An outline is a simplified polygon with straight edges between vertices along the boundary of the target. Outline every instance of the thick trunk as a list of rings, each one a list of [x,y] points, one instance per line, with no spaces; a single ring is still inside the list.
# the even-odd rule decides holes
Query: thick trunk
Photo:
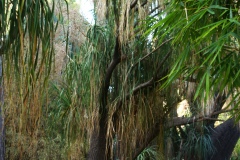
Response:
[[[2,65],[2,56],[0,56],[0,160],[4,160],[5,150],[5,135],[4,122],[4,118],[2,112],[2,108],[4,103],[4,99],[3,84],[3,80]]]
[[[233,119],[229,119],[214,129],[212,133],[212,142],[215,148],[215,152],[209,156],[209,160],[217,160],[221,159],[225,160],[230,159],[231,155],[238,140],[240,136],[240,132],[238,124],[235,124]]]
[[[88,159],[91,160],[101,160],[110,159],[110,150],[108,145],[107,144],[107,128],[108,112],[107,103],[108,99],[108,94],[110,83],[111,78],[113,72],[116,67],[123,59],[121,56],[120,42],[118,37],[116,37],[116,43],[113,58],[106,71],[104,79],[101,87],[100,98],[99,114],[100,118],[99,122],[95,123],[95,125],[99,124],[99,126],[95,128],[91,136],[90,147],[90,149],[88,155]],[[95,129],[99,127],[99,130]]]
[[[5,150],[5,139],[4,124],[4,119],[2,115],[2,109],[0,109],[0,115],[1,113],[0,118],[0,160],[4,160]]]
[[[107,139],[106,141],[107,128],[106,121],[106,117],[102,117],[99,123],[99,130],[95,129],[94,130],[91,136],[90,144],[90,148],[87,159],[90,160],[104,160],[106,159]]]

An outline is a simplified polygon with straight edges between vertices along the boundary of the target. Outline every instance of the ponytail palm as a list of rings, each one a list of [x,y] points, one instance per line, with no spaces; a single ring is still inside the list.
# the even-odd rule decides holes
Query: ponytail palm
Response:
[[[14,155],[19,156],[18,158],[24,158],[23,152],[29,147],[23,141],[29,141],[32,148],[28,155],[35,154],[37,144],[34,144],[34,139],[36,140],[41,130],[42,106],[46,105],[43,101],[44,98],[49,76],[51,71],[54,54],[53,39],[57,21],[54,21],[54,9],[55,5],[54,1],[50,4],[48,0],[2,0],[0,3],[0,31],[1,43],[0,54],[3,56],[3,60],[6,95],[7,100],[5,109],[7,114],[6,118],[7,136],[11,131],[12,140],[13,144],[19,144],[14,148],[10,148],[9,152],[15,152],[9,155],[13,156],[7,158],[14,158]],[[10,139],[7,139],[7,145],[12,146]],[[29,135],[30,139],[24,137]],[[15,149],[19,150],[17,153]]]

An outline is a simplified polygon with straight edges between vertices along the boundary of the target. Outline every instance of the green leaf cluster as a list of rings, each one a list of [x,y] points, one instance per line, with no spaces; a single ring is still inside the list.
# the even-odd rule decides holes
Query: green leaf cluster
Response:
[[[222,91],[227,88],[231,90],[240,86],[239,69],[240,66],[239,61],[239,47],[240,49],[239,38],[240,20],[238,11],[239,3],[232,2],[228,4],[223,1],[208,0],[204,1],[200,0],[196,1],[192,0],[185,1],[173,0],[168,5],[167,9],[158,16],[159,21],[151,26],[146,34],[154,33],[154,38],[159,40],[161,42],[169,36],[173,38],[171,46],[174,50],[175,60],[171,67],[171,72],[166,78],[166,82],[163,88],[171,84],[176,79],[182,76],[187,80],[191,78],[195,79],[198,83],[198,87],[195,95],[195,99],[199,96],[209,97],[215,91]]]

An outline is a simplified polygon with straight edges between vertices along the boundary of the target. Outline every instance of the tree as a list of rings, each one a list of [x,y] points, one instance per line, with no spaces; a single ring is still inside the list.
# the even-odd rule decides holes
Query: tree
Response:
[[[231,96],[231,102],[238,104],[239,67],[239,39],[238,32],[239,28],[238,1],[182,1],[176,0],[165,2],[161,1],[119,0],[95,1],[95,12],[96,20],[95,25],[90,28],[86,36],[86,41],[76,50],[72,52],[63,74],[62,81],[53,81],[53,91],[46,95],[47,83],[52,63],[53,39],[50,35],[54,34],[54,2],[51,9],[48,1],[41,0],[37,1],[11,1],[8,7],[8,1],[2,1],[2,12],[1,33],[4,40],[0,51],[5,53],[6,65],[7,89],[10,93],[13,89],[19,93],[19,97],[10,96],[11,103],[19,105],[18,110],[13,107],[8,108],[14,110],[15,115],[20,114],[19,118],[12,121],[13,126],[20,126],[14,128],[16,135],[25,136],[27,140],[31,139],[38,141],[37,137],[42,135],[39,130],[46,132],[46,137],[51,143],[60,133],[61,137],[60,143],[66,151],[65,158],[74,159],[73,150],[77,151],[82,158],[93,159],[134,159],[156,147],[160,157],[164,158],[206,159],[217,144],[213,140],[214,135],[211,131],[224,130],[213,127],[218,118],[219,113],[225,112],[223,108],[227,98]],[[186,98],[189,104],[190,116],[186,117],[178,117],[176,112],[178,104]],[[24,139],[18,138],[18,153],[20,158],[36,158],[38,154],[26,155]],[[188,147],[194,145],[193,150],[184,150],[184,147]],[[32,150],[41,149],[39,142]],[[226,121],[223,126],[233,126]],[[238,135],[239,130],[233,129],[234,134]],[[18,85],[10,85],[14,80]],[[43,102],[51,99],[48,105]],[[70,37],[66,37],[66,45],[68,41]],[[231,149],[235,145],[235,141],[231,145]],[[60,22],[62,17],[55,21]],[[148,153],[149,158],[153,155]]]
[[[234,99],[239,96],[237,90],[239,79],[237,75],[239,74],[238,66],[239,38],[238,34],[239,22],[238,10],[239,2],[227,1],[228,2],[214,1],[189,1],[185,2],[179,1],[171,1],[159,17],[150,16],[149,22],[151,27],[147,32],[154,34],[154,39],[157,45],[164,44],[172,39],[172,44],[165,48],[160,48],[161,52],[157,56],[145,53],[138,50],[129,51],[134,55],[129,57],[135,57],[135,53],[142,58],[137,62],[132,62],[133,65],[128,66],[127,73],[134,72],[132,68],[138,66],[141,71],[140,78],[139,77],[129,82],[129,86],[136,85],[129,90],[119,89],[123,92],[123,97],[118,98],[116,111],[113,114],[113,129],[117,123],[122,123],[127,126],[129,122],[134,121],[136,114],[140,112],[139,101],[135,99],[140,99],[149,105],[150,101],[149,94],[157,84],[162,84],[161,89],[162,95],[169,94],[165,89],[173,87],[174,82],[179,81],[181,87],[186,91],[185,84],[189,82],[194,82],[197,86],[196,91],[192,93],[189,98],[183,93],[174,96],[162,97],[162,105],[165,101],[167,105],[163,105],[159,108],[149,109],[160,111],[160,114],[155,115],[162,118],[158,119],[143,119],[148,122],[153,120],[159,122],[155,124],[149,124],[145,127],[141,126],[136,132],[144,128],[151,131],[153,128],[153,133],[142,132],[138,138],[134,137],[128,138],[131,131],[127,130],[126,126],[114,130],[120,130],[120,133],[114,133],[121,141],[122,146],[128,146],[129,141],[136,147],[132,154],[139,153],[137,150],[145,145],[141,146],[135,141],[140,141],[143,134],[144,139],[142,144],[149,144],[151,140],[155,137],[160,130],[160,138],[162,130],[161,127],[164,121],[168,121],[168,113],[174,108],[172,104],[167,101],[170,99],[177,99],[183,96],[188,99],[192,106],[195,111],[191,110],[193,115],[199,115],[199,111],[203,110],[205,105],[209,105],[207,110],[203,116],[208,116],[213,119],[211,115],[221,110],[226,99],[225,94],[229,95],[233,94]],[[108,153],[108,148],[96,151],[95,150],[101,146],[105,146],[108,137],[107,124],[109,121],[107,115],[109,107],[105,102],[112,102],[107,100],[107,93],[109,89],[111,74],[118,63],[122,63],[122,59],[128,61],[130,58],[121,58],[121,56],[128,57],[128,52],[118,46],[130,45],[131,41],[128,38],[132,39],[137,38],[137,34],[131,33],[134,27],[130,22],[141,23],[139,25],[144,28],[137,16],[141,15],[135,11],[139,11],[148,3],[137,1],[131,2],[123,2],[113,1],[112,4],[106,5],[110,11],[109,6],[113,6],[113,12],[107,11],[106,17],[110,19],[110,15],[114,15],[116,26],[116,32],[115,48],[112,61],[108,66],[102,88],[106,92],[100,92],[100,108],[99,113],[100,117],[99,124],[99,133],[96,140],[94,139],[90,145],[90,159],[95,159],[102,156],[104,152]],[[125,112],[121,111],[128,121],[123,123],[123,118],[120,122],[116,122],[119,118],[114,117],[120,108],[130,107],[128,106],[137,106],[132,117]],[[143,62],[145,59],[144,54],[146,57],[150,55],[154,57],[150,63]],[[143,41],[134,39],[143,46],[147,44],[147,40]],[[121,72],[117,74],[126,78],[127,80],[130,76]],[[131,153],[125,153],[120,146],[121,155],[131,155]],[[123,86],[114,87],[112,92],[116,92],[115,88],[122,88]],[[154,46],[146,46],[147,49],[152,50]],[[149,69],[158,75],[153,74],[149,75]],[[128,132],[123,135],[123,137],[119,138],[122,132]],[[215,123],[208,122],[211,127]],[[146,69],[151,64],[153,68]],[[130,102],[134,98],[134,105]],[[134,149],[125,147],[129,151]],[[113,84],[117,83],[112,78]],[[122,142],[124,137],[127,142]],[[131,15],[133,15],[133,19],[131,22]],[[138,4],[138,8],[133,7]],[[176,120],[172,125],[176,125]],[[148,75],[143,74],[147,71]],[[215,101],[210,103],[211,99]],[[148,97],[143,100],[144,96]],[[138,33],[142,31],[140,28]],[[195,109],[199,106],[199,110]],[[183,124],[182,120],[179,124]],[[129,127],[133,130],[133,126]],[[159,62],[157,58],[160,58]]]
[[[48,85],[48,81],[51,70],[53,58],[53,40],[55,31],[56,23],[54,20],[54,13],[55,3],[50,4],[48,0],[36,0],[38,1],[26,0],[23,1],[19,0],[2,0],[0,3],[0,32],[1,44],[0,48],[1,62],[1,130],[1,139],[0,143],[1,149],[0,157],[4,160],[4,149],[5,151],[4,141],[6,141],[6,157],[10,155],[9,159],[13,158],[23,159],[32,154],[32,158],[36,158],[35,151],[40,145],[34,143],[38,138],[43,123],[41,122],[44,103],[43,99],[46,95],[45,93]],[[6,140],[3,133],[2,122],[3,122],[6,129]],[[4,97],[6,98],[5,103],[2,103],[3,94],[3,90],[6,90]],[[6,121],[3,121],[2,114],[5,113],[5,115]],[[26,153],[28,147],[33,149]],[[4,68],[2,75],[2,67]]]

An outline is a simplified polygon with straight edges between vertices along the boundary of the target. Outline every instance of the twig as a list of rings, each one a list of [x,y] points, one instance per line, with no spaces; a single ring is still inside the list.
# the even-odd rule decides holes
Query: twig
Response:
[[[125,85],[128,77],[133,68],[145,59],[151,55],[165,44],[173,39],[174,38],[171,38],[165,41],[159,46],[149,53],[147,54],[139,60],[139,61],[132,65],[128,72],[126,77],[124,81],[124,85]],[[165,60],[165,57],[164,58]]]

